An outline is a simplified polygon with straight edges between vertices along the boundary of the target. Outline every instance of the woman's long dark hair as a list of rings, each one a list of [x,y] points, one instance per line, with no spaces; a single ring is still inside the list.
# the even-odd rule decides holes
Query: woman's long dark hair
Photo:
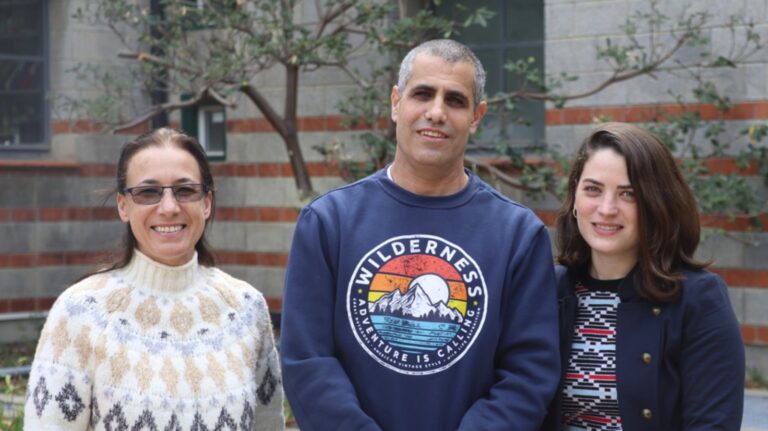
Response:
[[[214,218],[215,210],[215,194],[213,178],[208,160],[204,150],[197,140],[179,131],[169,128],[160,128],[139,136],[123,146],[117,165],[116,184],[115,193],[122,194],[127,185],[126,180],[127,170],[130,162],[135,155],[141,151],[150,147],[175,146],[187,152],[194,157],[198,165],[202,182],[207,188],[211,194],[211,214],[205,222],[205,227],[201,236],[195,245],[198,263],[205,266],[215,266],[215,260],[214,255],[205,238],[205,229]],[[126,229],[124,235],[121,249],[115,253],[115,258],[107,267],[89,273],[80,278],[81,280],[91,275],[125,267],[129,264],[138,245],[129,223],[126,223]]]
[[[583,267],[589,263],[591,256],[591,249],[579,232],[573,212],[577,187],[586,163],[595,152],[602,149],[611,149],[626,159],[628,175],[636,197],[638,216],[638,261],[635,267],[633,285],[641,296],[657,302],[670,302],[678,297],[682,279],[681,268],[703,269],[710,263],[696,261],[693,256],[700,240],[700,224],[698,207],[692,192],[682,175],[669,149],[653,134],[639,127],[624,123],[606,123],[595,129],[583,142],[578,151],[569,175],[567,196],[560,209],[556,220],[558,250],[557,262],[571,268]]]

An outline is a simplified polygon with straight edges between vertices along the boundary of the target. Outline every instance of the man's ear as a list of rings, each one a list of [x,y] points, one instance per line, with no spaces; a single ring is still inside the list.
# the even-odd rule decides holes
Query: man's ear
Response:
[[[486,101],[482,101],[475,109],[473,115],[473,119],[470,125],[470,133],[474,134],[479,126],[480,122],[485,115],[487,111],[487,105]]]
[[[396,84],[392,89],[390,97],[391,101],[391,118],[393,122],[397,122],[398,106],[400,100],[400,96],[398,87]]]
[[[129,217],[127,207],[126,196],[121,193],[117,193],[116,198],[116,202],[118,211],[120,218],[123,222],[129,222]]]

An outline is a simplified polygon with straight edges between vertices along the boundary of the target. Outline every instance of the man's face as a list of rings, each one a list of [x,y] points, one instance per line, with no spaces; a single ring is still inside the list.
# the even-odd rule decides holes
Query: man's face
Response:
[[[485,101],[478,104],[474,99],[474,69],[472,64],[468,62],[451,63],[438,57],[425,54],[420,54],[414,59],[411,76],[404,89],[393,88],[391,95],[392,110],[391,114],[396,126],[397,149],[394,162],[405,168],[416,170],[433,169],[461,169],[465,147],[470,135],[475,132],[481,119],[486,111]]]

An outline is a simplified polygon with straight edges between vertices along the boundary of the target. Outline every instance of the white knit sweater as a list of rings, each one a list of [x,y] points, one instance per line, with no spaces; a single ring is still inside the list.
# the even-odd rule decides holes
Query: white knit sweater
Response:
[[[262,295],[250,285],[217,269],[199,266],[196,256],[185,265],[174,267],[159,264],[136,250],[130,264],[125,268],[91,276],[67,289],[58,299],[51,310],[41,335],[31,372],[25,409],[25,430],[174,430],[283,430],[281,375],[266,303]]]

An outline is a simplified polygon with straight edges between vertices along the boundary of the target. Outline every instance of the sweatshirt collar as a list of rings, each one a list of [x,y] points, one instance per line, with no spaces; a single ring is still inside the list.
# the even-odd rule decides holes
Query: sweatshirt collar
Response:
[[[478,189],[479,181],[478,177],[465,167],[465,171],[469,178],[467,184],[459,191],[451,195],[443,196],[425,196],[415,194],[397,185],[388,175],[388,166],[378,171],[374,177],[388,195],[406,205],[436,209],[444,209],[457,207],[465,204],[473,197]]]

